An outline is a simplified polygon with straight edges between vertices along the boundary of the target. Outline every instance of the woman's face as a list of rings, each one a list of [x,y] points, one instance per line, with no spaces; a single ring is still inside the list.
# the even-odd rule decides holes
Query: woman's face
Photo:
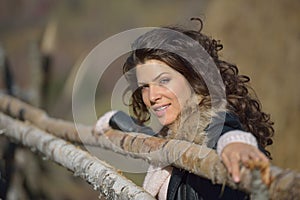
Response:
[[[192,90],[187,80],[180,73],[173,69],[163,62],[156,60],[149,60],[142,64],[137,65],[136,72],[138,84],[139,87],[142,87],[142,95],[143,101],[149,110],[158,118],[159,122],[163,125],[169,125],[173,123],[177,118],[180,114],[182,109],[186,102],[192,95]]]

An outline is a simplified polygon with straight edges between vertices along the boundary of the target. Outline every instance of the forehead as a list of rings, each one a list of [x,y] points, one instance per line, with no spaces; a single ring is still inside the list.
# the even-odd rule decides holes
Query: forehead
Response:
[[[158,60],[147,60],[146,62],[142,64],[138,64],[136,67],[136,74],[138,82],[145,82],[145,83],[153,81],[153,79],[163,73],[174,75],[181,75],[181,74],[163,62]]]

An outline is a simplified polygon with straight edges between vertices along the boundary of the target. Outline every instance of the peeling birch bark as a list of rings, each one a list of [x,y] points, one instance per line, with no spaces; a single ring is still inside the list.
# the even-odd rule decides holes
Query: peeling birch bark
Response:
[[[115,169],[106,163],[92,156],[88,153],[62,139],[58,138],[28,124],[23,123],[13,119],[0,112],[0,127],[1,133],[19,143],[43,154],[47,158],[52,160],[70,170],[73,171],[75,176],[80,176],[92,185],[93,185],[94,189],[100,191],[100,196],[102,196],[106,199],[118,199],[123,200],[128,199],[134,199],[138,200],[142,199],[149,200],[154,200],[155,198],[138,186],[118,173]]]
[[[141,158],[151,163],[165,163],[171,161],[173,166],[184,169],[193,173],[211,180],[213,183],[220,184],[225,184],[232,188],[242,190],[249,193],[252,193],[252,171],[242,165],[241,172],[241,180],[239,184],[236,184],[228,173],[215,151],[206,147],[179,140],[168,140],[160,138],[151,137],[143,134],[133,133],[128,134],[111,129],[104,134],[105,138],[102,135],[98,140],[101,146],[115,151],[124,155],[129,155],[135,158]],[[275,166],[270,166],[271,178],[271,182],[269,188],[269,198],[276,200],[296,199],[300,198],[300,174],[295,171],[287,169],[281,169]],[[110,143],[103,143],[108,139]],[[155,152],[152,154],[148,152]]]
[[[8,115],[18,119],[25,120],[30,122],[41,129],[45,131],[55,135],[58,137],[63,138],[69,141],[80,143],[82,143],[81,140],[82,139],[91,145],[96,145],[94,137],[90,134],[85,135],[81,136],[78,135],[77,129],[84,133],[90,133],[92,129],[90,127],[82,125],[75,126],[75,124],[64,120],[52,118],[48,116],[46,112],[40,109],[30,105],[18,99],[2,93],[0,93],[0,110]]]
[[[232,188],[242,190],[249,193],[252,191],[251,180],[252,177],[251,170],[244,167],[241,170],[241,182],[238,184],[234,183],[231,177],[227,172],[224,166],[215,152],[215,151],[204,146],[197,145],[186,141],[153,137],[138,133],[126,133],[115,130],[109,130],[103,135],[93,135],[91,131],[92,127],[82,126],[78,126],[79,132],[86,133],[84,137],[79,137],[76,127],[73,123],[48,117],[45,112],[6,95],[0,95],[0,109],[10,115],[16,118],[23,118],[27,120],[42,129],[52,134],[70,141],[90,145],[97,146],[108,149],[127,156],[143,159],[153,164],[161,163],[168,164],[184,169],[195,174],[206,178],[217,184],[225,184]],[[300,174],[294,171],[271,166],[271,177],[272,181],[269,187],[269,195],[270,199],[296,199],[300,197]]]

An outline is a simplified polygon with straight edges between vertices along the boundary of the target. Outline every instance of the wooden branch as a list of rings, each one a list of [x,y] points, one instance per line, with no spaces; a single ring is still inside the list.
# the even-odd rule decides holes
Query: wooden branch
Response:
[[[75,126],[75,124],[70,122],[59,119],[52,118],[48,116],[46,112],[42,110],[10,96],[2,93],[0,93],[0,110],[8,115],[18,119],[29,121],[31,123],[43,130],[57,136],[58,137],[63,138],[69,141],[78,143],[82,143],[81,140],[90,145],[97,145],[97,144],[93,135],[87,133],[91,133],[92,128],[88,126],[81,125]],[[79,136],[78,132],[82,133],[86,133],[88,134]]]
[[[64,140],[58,138],[30,125],[20,122],[0,113],[0,129],[4,135],[11,138],[15,141],[22,144],[43,154],[48,158],[74,172],[74,175],[82,177],[88,182],[93,185],[95,190],[99,190],[101,195],[102,196],[107,199],[132,199],[141,200],[139,199],[155,200],[152,196],[117,172],[114,168],[92,156],[88,153],[69,143]]]
[[[5,95],[0,95],[0,110],[5,111],[10,115],[17,118],[24,118],[40,128],[60,137],[67,139],[74,142],[82,142],[83,144],[99,146],[119,153],[124,155],[128,155],[134,158],[140,158],[152,163],[163,163],[168,164],[170,163],[179,168],[181,168],[203,177],[210,179],[214,183],[222,184],[224,183],[233,188],[243,190],[250,193],[252,189],[251,182],[251,170],[242,166],[242,178],[239,184],[234,183],[232,179],[228,174],[224,166],[219,159],[215,151],[202,146],[179,140],[169,140],[161,138],[153,137],[137,133],[126,133],[114,130],[109,130],[103,135],[93,135],[91,131],[92,127],[79,126],[80,132],[86,133],[83,137],[79,137],[78,133],[75,127],[72,123],[48,117],[43,111],[25,104],[18,100]],[[291,170],[284,170],[271,165],[271,175],[272,181],[269,187],[269,194],[270,199],[292,199],[300,196],[300,174]]]
[[[252,193],[252,175],[251,170],[242,166],[241,173],[241,182],[238,184],[234,183],[231,177],[226,170],[215,151],[203,146],[189,143],[190,142],[175,140],[168,140],[160,138],[150,137],[142,134],[132,133],[127,134],[116,130],[110,130],[105,133],[106,141],[109,140],[110,142],[106,144],[100,141],[103,137],[99,137],[99,145],[106,147],[124,155],[129,155],[136,158],[141,158],[151,163],[163,163],[170,162],[176,167],[184,169],[193,173],[211,180],[214,183],[221,184],[225,183],[232,188],[242,190],[249,193]],[[292,170],[287,170],[281,169],[275,166],[271,166],[271,181],[269,188],[269,198],[278,200],[295,199],[300,197],[300,174]]]

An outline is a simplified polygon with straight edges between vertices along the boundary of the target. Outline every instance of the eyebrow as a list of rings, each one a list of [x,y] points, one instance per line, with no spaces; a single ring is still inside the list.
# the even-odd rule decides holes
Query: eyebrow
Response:
[[[162,76],[166,74],[169,74],[169,72],[162,72],[162,73],[155,77],[152,81],[153,82],[157,80]],[[145,85],[149,83],[139,82],[138,81],[138,85]]]

